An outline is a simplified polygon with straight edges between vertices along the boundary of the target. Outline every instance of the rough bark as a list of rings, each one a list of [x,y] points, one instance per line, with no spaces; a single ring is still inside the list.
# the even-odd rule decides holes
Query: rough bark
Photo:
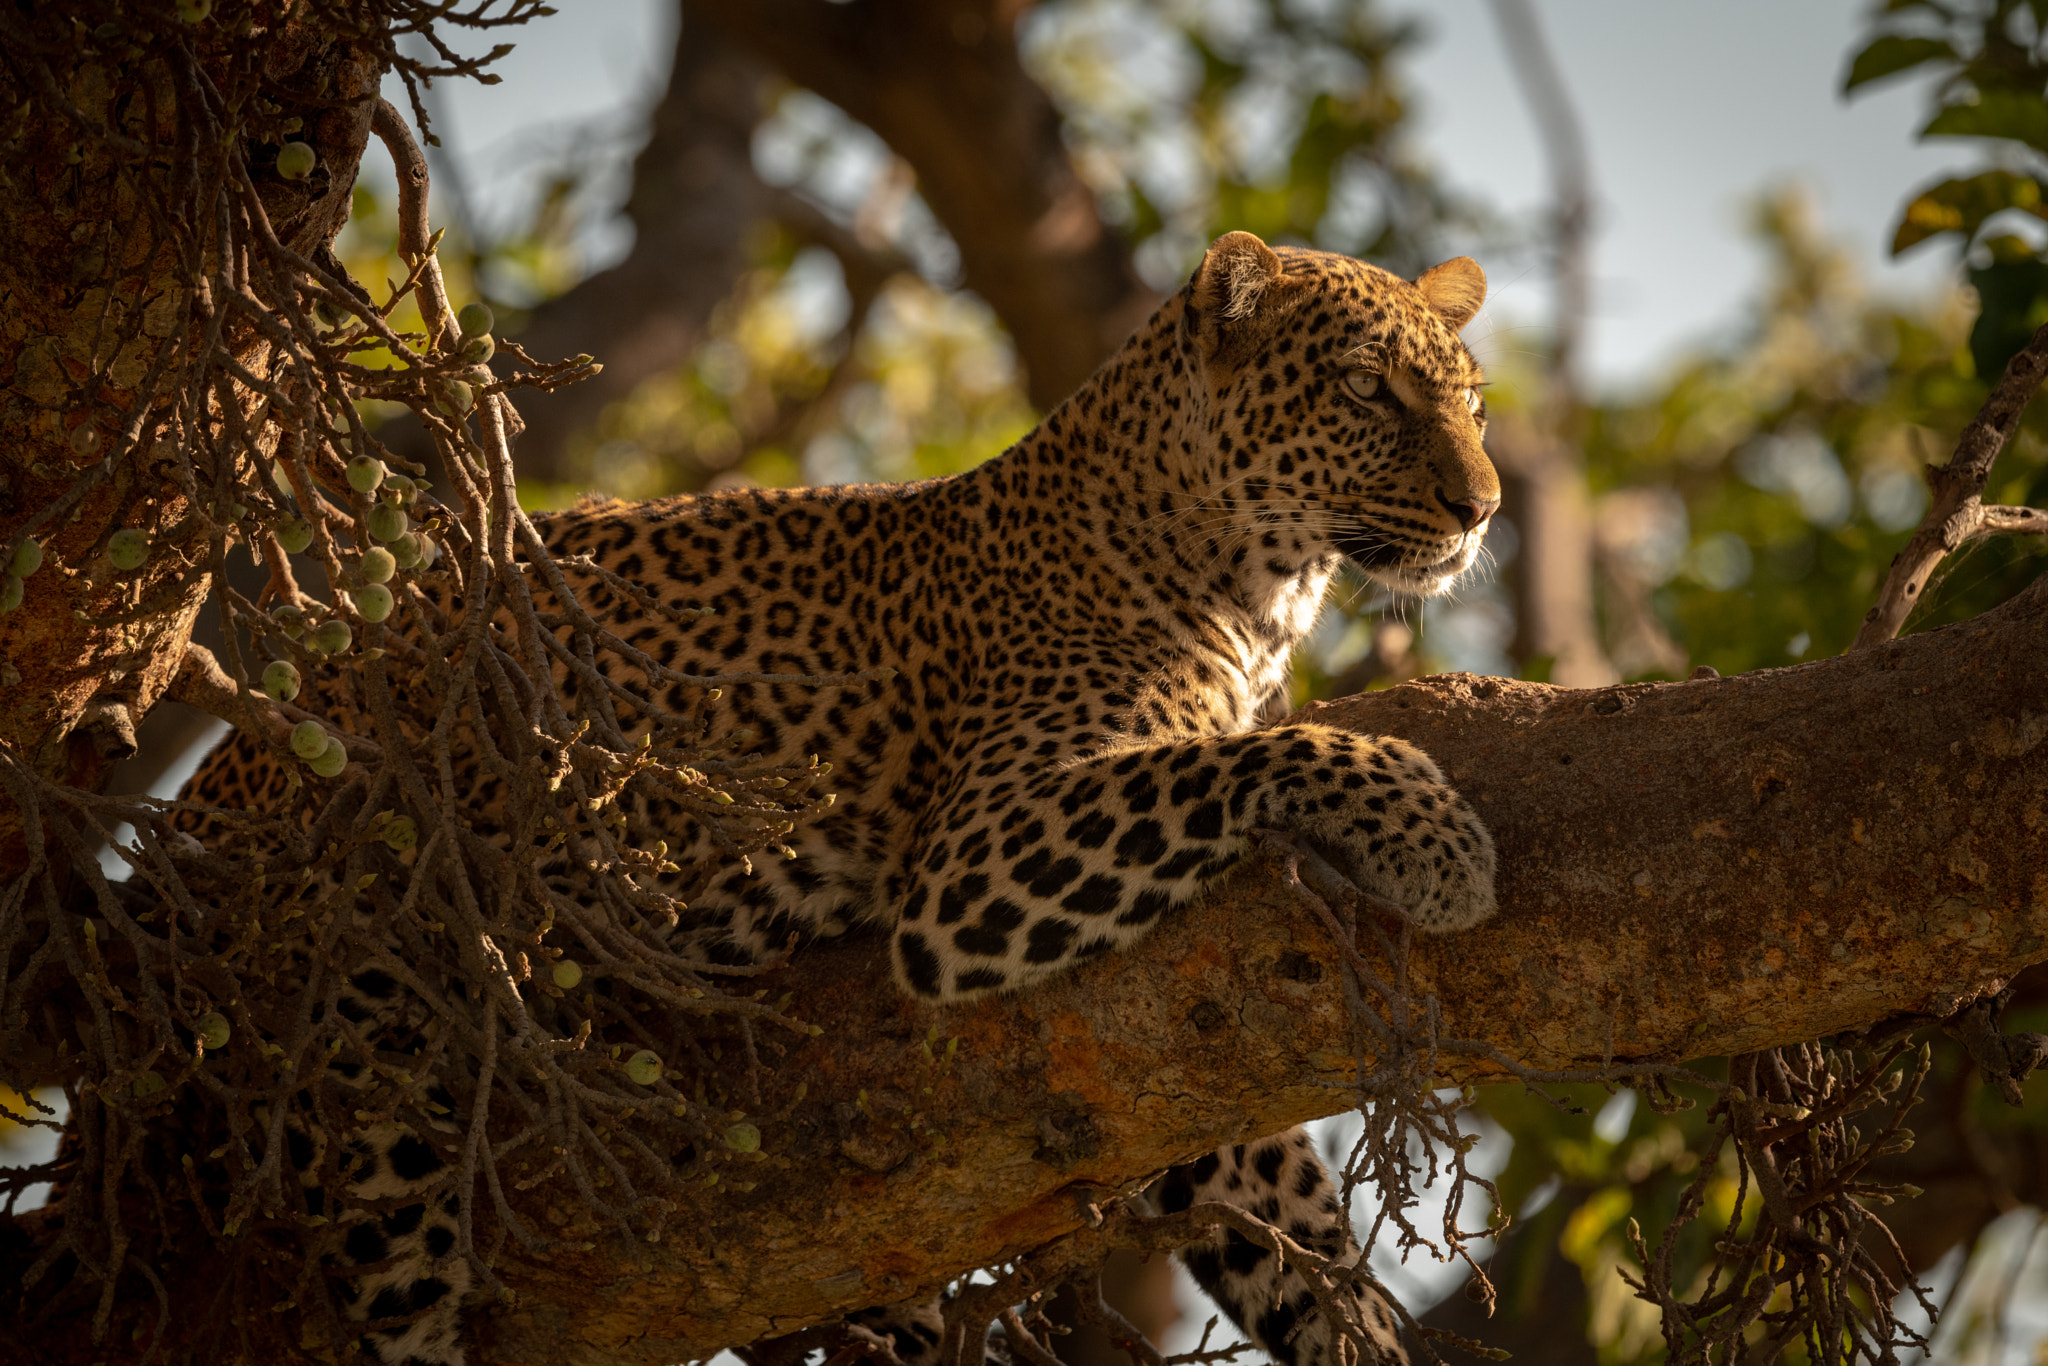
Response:
[[[199,97],[120,59],[118,39],[70,73],[63,94],[77,113],[40,115],[47,102],[19,106],[0,165],[0,242],[0,415],[0,546],[32,522],[50,551],[45,567],[28,581],[22,607],[0,619],[0,743],[50,777],[91,788],[135,748],[134,729],[170,681],[209,585],[194,563],[203,556],[208,530],[185,519],[183,498],[157,496],[163,481],[153,458],[121,457],[125,432],[141,425],[137,391],[155,366],[175,375],[182,351],[199,341],[173,243],[137,193],[148,172],[121,166],[168,153],[184,135],[180,102]],[[266,90],[294,92],[282,113],[300,116],[323,161],[313,175],[296,184],[257,177],[278,239],[305,255],[324,249],[344,221],[382,61],[381,53],[339,41],[319,23],[289,23],[267,35],[262,62]],[[159,542],[143,569],[116,582],[95,552],[108,532],[132,518],[158,532],[183,524],[183,543]],[[0,877],[21,867],[19,814],[13,802],[0,802]],[[194,40],[202,65],[242,61],[232,41],[211,32]],[[223,338],[242,366],[260,375],[267,344],[254,334]],[[72,505],[61,500],[104,459],[112,471]],[[133,151],[88,136],[86,128],[106,128]]]
[[[1022,0],[983,0],[943,6],[923,0],[685,0],[686,18],[706,17],[789,77],[840,107],[882,137],[917,173],[919,190],[960,250],[962,283],[989,301],[1017,344],[1033,404],[1047,411],[1082,383],[1157,301],[1134,273],[1122,244],[1101,220],[1092,192],[1076,174],[1066,152],[1057,111],[1021,65],[1013,35]]]

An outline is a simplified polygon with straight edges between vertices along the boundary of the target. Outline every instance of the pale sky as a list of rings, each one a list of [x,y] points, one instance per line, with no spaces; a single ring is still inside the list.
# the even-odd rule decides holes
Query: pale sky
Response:
[[[1761,279],[1762,258],[1745,238],[1746,205],[1767,185],[1793,179],[1813,189],[1828,233],[1850,245],[1873,288],[1891,294],[1924,294],[1953,270],[1953,253],[1929,245],[1895,265],[1886,250],[1908,190],[1967,163],[1970,148],[1956,142],[1917,144],[1912,136],[1924,119],[1924,82],[1888,83],[1845,103],[1836,92],[1870,4],[1856,0],[1534,0],[1587,132],[1599,210],[1594,249],[1595,303],[1587,361],[1593,382],[1614,385],[1649,377],[1691,343],[1733,325]],[[1545,204],[1549,174],[1522,95],[1509,70],[1487,0],[1395,0],[1390,9],[1422,18],[1432,32],[1409,71],[1421,100],[1420,143],[1453,185],[1506,211],[1532,216]],[[1545,278],[1497,276],[1494,311],[1515,318],[1542,318],[1550,305]]]
[[[1967,148],[1913,142],[1924,94],[1916,84],[1888,86],[1846,105],[1835,93],[1866,5],[1854,0],[1535,0],[1587,127],[1600,209],[1595,247],[1596,299],[1588,352],[1590,381],[1608,390],[1648,379],[1692,345],[1737,325],[1760,280],[1761,258],[1744,237],[1745,206],[1765,185],[1791,179],[1813,188],[1828,230],[1850,245],[1874,288],[1894,294],[1925,293],[1953,267],[1938,245],[1896,266],[1883,250],[1906,192],[1967,161]],[[662,87],[672,44],[674,0],[579,0],[519,33],[495,88],[455,81],[434,91],[444,138],[461,157],[469,190],[489,220],[516,222],[542,168],[561,159],[594,160],[635,145],[636,113]],[[1430,31],[1410,65],[1420,145],[1455,187],[1508,213],[1532,214],[1543,204],[1548,175],[1525,106],[1505,63],[1487,0],[1387,0],[1390,13],[1416,15]],[[1512,345],[1513,328],[1545,316],[1548,283],[1532,266],[1493,263],[1493,301],[1472,335],[1482,345]],[[592,239],[598,256],[624,250],[617,227]]]

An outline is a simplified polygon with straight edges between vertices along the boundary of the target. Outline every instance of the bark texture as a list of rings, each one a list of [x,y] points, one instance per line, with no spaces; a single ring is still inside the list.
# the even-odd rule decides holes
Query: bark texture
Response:
[[[1484,1040],[1536,1067],[1597,1066],[1604,1060],[1679,1061],[1814,1037],[1904,1012],[1945,1015],[2048,950],[2048,591],[2038,589],[1983,619],[1834,660],[1736,678],[1579,691],[1461,675],[1425,680],[1316,709],[1318,721],[1409,737],[1431,750],[1492,825],[1503,855],[1502,914],[1483,929],[1419,946],[1412,985],[1441,999],[1447,1035]],[[1347,1105],[1348,1036],[1333,946],[1262,859],[1206,904],[1165,924],[1145,945],[1029,995],[932,1012],[895,998],[878,946],[862,942],[804,953],[768,986],[792,991],[826,1032],[778,1069],[779,1105],[801,1081],[808,1097],[766,1134],[756,1189],[708,1200],[686,1235],[652,1246],[620,1246],[565,1206],[543,1212],[553,1228],[599,1240],[591,1253],[504,1265],[521,1303],[479,1325],[485,1362],[657,1362],[689,1357],[916,1291],[1081,1225],[1089,1200],[1220,1141],[1250,1138]],[[1448,1079],[1484,1079],[1485,1069],[1446,1058]]]
[[[0,619],[0,742],[51,778],[95,788],[110,765],[135,753],[134,729],[169,683],[208,589],[200,564],[209,534],[177,495],[163,496],[165,456],[120,456],[162,376],[176,376],[201,337],[187,280],[212,264],[180,260],[166,214],[182,211],[187,182],[150,163],[190,136],[185,102],[204,98],[165,79],[161,68],[121,58],[118,38],[70,72],[62,94],[76,113],[40,115],[46,103],[20,105],[0,160],[0,302],[0,546],[35,520],[49,559],[26,584],[23,606]],[[320,148],[321,164],[301,183],[255,177],[278,240],[307,256],[323,250],[345,220],[383,60],[379,51],[339,41],[318,22],[287,23],[266,36],[260,78],[267,92],[292,91],[280,111],[303,119],[300,136]],[[158,537],[148,564],[117,582],[98,550],[111,530],[132,522]],[[13,802],[0,802],[0,876],[22,867],[19,813]],[[253,333],[227,330],[221,343],[247,371],[264,374],[267,343]],[[194,42],[202,67],[244,62],[235,42],[212,33]],[[107,476],[71,505],[61,501],[109,455],[119,455]]]

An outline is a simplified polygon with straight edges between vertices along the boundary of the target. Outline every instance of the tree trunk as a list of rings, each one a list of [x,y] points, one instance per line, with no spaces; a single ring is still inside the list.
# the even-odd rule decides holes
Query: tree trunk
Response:
[[[625,260],[537,307],[518,340],[534,356],[594,353],[605,367],[595,378],[522,401],[521,414],[527,428],[518,445],[521,476],[559,482],[587,477],[569,461],[572,437],[594,426],[605,405],[627,398],[641,382],[683,364],[703,341],[714,308],[728,296],[746,266],[746,241],[762,220],[771,217],[775,198],[753,173],[750,142],[761,113],[767,68],[708,23],[686,14],[680,27],[668,88],[652,112],[649,142],[635,161],[632,193],[623,211],[635,228],[635,244]]]
[[[127,453],[149,413],[138,409],[138,392],[155,373],[174,375],[200,336],[190,279],[213,265],[180,261],[162,214],[185,208],[176,181],[216,173],[216,154],[184,155],[198,92],[177,88],[159,66],[123,60],[121,37],[111,36],[94,60],[52,74],[76,114],[41,116],[48,101],[19,104],[0,173],[0,338],[0,547],[28,526],[47,549],[45,566],[26,581],[23,605],[0,619],[0,746],[47,778],[90,789],[135,749],[134,728],[168,686],[209,586],[204,568],[209,530],[183,496],[161,496],[169,452]],[[198,62],[217,86],[255,77],[271,91],[291,90],[278,117],[302,120],[296,136],[318,148],[321,164],[305,179],[290,183],[262,170],[275,148],[250,148],[253,176],[279,239],[305,256],[324,250],[345,220],[384,57],[370,42],[344,42],[323,22],[294,20],[266,36],[254,76],[246,40],[212,25],[194,33]],[[153,533],[153,552],[141,570],[117,577],[104,553],[107,534],[131,523]],[[0,800],[0,880],[25,866],[20,807]],[[224,336],[242,367],[263,375],[267,345],[255,333]],[[7,39],[30,43],[22,18],[0,18]],[[138,181],[167,187],[154,206],[137,193]],[[0,75],[2,93],[26,75]],[[239,144],[218,162],[244,155]]]
[[[1013,33],[1024,3],[994,0],[942,7],[917,0],[855,0],[840,5],[813,0],[685,0],[686,17],[704,16],[797,82],[836,104],[883,138],[916,171],[920,191],[961,252],[962,283],[991,304],[1019,348],[1032,404],[1047,411],[1078,387],[1155,305],[1156,297],[1135,275],[1123,245],[1101,220],[1092,192],[1072,168],[1053,103],[1022,68]]]

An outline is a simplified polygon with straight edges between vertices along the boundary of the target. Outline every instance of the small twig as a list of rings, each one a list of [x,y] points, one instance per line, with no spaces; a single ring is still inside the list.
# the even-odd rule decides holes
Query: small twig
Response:
[[[453,320],[437,260],[432,255],[427,193],[429,177],[427,161],[404,120],[388,100],[379,99],[372,116],[372,130],[383,141],[396,167],[399,192],[399,251],[409,266],[415,268],[423,297],[421,311],[431,339],[444,346],[453,346]]]
[[[1959,437],[1954,454],[1946,465],[1926,467],[1925,474],[1933,496],[1926,512],[1906,546],[1895,557],[1875,603],[1867,613],[1850,650],[1866,648],[1895,638],[1942,560],[1970,540],[1993,534],[2048,534],[2048,512],[2027,508],[1983,505],[1981,499],[1995,461],[2018,426],[2021,416],[2048,373],[2048,325],[2044,325],[2009,362],[1993,391]]]
[[[240,730],[283,748],[288,742],[289,733],[298,722],[321,719],[290,704],[273,702],[238,687],[222,668],[210,650],[196,643],[188,643],[179,668],[165,696],[223,720]],[[375,741],[329,729],[331,734],[344,745],[353,761],[373,765],[382,762],[383,750]]]

